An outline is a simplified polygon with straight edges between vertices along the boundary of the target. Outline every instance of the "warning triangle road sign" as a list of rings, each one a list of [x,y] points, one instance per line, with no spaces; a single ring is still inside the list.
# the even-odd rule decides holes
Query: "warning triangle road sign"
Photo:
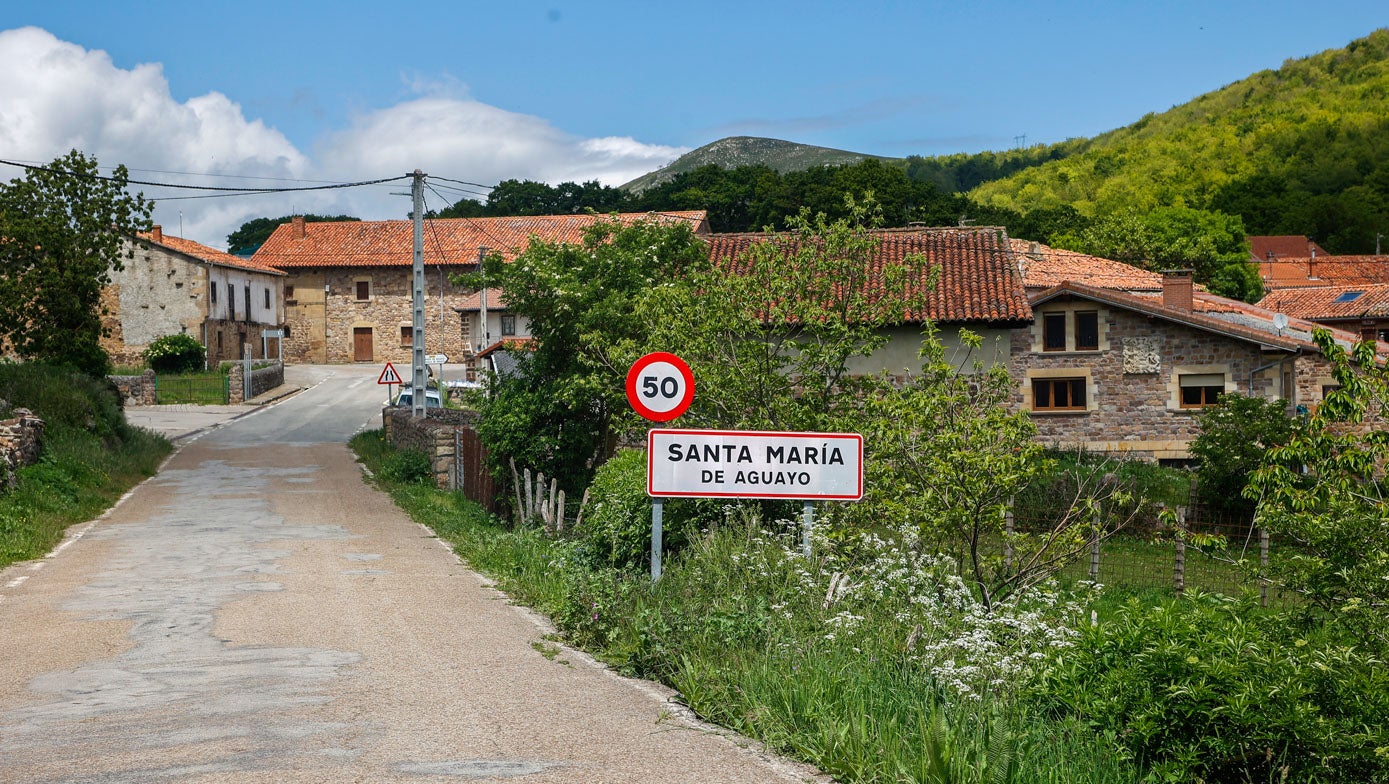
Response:
[[[385,385],[401,384],[402,381],[392,363],[387,362],[379,377],[377,383]]]

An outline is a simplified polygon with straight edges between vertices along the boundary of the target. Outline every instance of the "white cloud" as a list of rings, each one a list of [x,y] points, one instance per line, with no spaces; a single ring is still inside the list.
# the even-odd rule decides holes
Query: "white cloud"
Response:
[[[661,166],[686,151],[682,148],[645,144],[628,137],[582,139],[563,132],[543,118],[506,111],[468,98],[466,85],[446,75],[433,79],[413,77],[408,82],[419,97],[356,116],[347,128],[325,132],[309,158],[278,131],[244,115],[241,106],[215,90],[182,102],[174,100],[160,64],[142,64],[128,70],[116,67],[107,53],[66,42],[39,28],[29,27],[0,32],[0,159],[46,162],[75,148],[96,156],[103,166],[125,163],[133,179],[242,187],[278,187],[290,183],[234,177],[347,181],[401,175],[419,168],[432,175],[484,183],[513,178],[551,182],[595,180],[614,186]],[[252,217],[281,215],[292,211],[353,214],[367,219],[405,217],[410,203],[390,193],[403,188],[396,186],[229,198],[161,200],[154,218],[172,232],[222,248],[227,234]],[[145,187],[146,194],[157,198],[198,194]],[[430,207],[443,207],[438,196],[430,194]],[[0,171],[6,180],[19,172]]]

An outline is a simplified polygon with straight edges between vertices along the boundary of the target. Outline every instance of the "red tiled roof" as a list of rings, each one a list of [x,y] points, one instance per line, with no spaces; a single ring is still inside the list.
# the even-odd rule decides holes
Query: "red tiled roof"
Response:
[[[1059,296],[1075,295],[1231,337],[1285,350],[1319,350],[1310,335],[1314,329],[1329,329],[1323,325],[1291,317],[1287,326],[1280,329],[1272,323],[1276,312],[1257,306],[1203,292],[1193,294],[1193,310],[1164,305],[1160,294],[1133,294],[1068,282],[1032,296],[1031,302],[1034,307]],[[1359,339],[1358,335],[1331,327],[1330,331],[1339,344],[1348,347]]]
[[[457,311],[481,311],[481,291],[476,291],[464,296],[461,303],[454,308]],[[493,288],[488,290],[488,310],[504,310],[506,306],[505,297],[500,289]]]
[[[190,240],[166,234],[157,226],[154,231],[136,233],[138,238],[150,244],[166,248],[198,259],[211,264],[276,275],[285,275],[286,273],[252,259],[242,258]]]
[[[508,337],[494,342],[480,351],[476,354],[477,358],[484,358],[499,350],[515,351],[518,350],[531,350],[534,346],[534,337]]]
[[[881,274],[885,264],[902,261],[910,255],[921,255],[925,259],[918,282],[924,286],[933,268],[940,268],[939,280],[927,298],[925,312],[904,313],[904,322],[920,322],[928,318],[938,322],[1031,322],[1032,315],[1011,251],[1001,230],[988,228],[894,229],[874,231],[881,241],[876,257],[871,261],[870,280],[881,286]],[[769,235],[761,233],[712,234],[705,238],[714,265],[736,272],[739,260],[753,244],[769,240]]]
[[[1328,286],[1316,288],[1283,289],[1272,292],[1257,304],[1263,307],[1303,319],[1320,320],[1379,318],[1389,318],[1389,284],[1374,284],[1362,286]]]
[[[1266,290],[1271,291],[1288,288],[1371,285],[1389,283],[1389,255],[1352,255],[1324,256],[1320,254],[1314,258],[1308,257],[1282,259],[1271,262],[1263,260],[1256,265]]]
[[[1260,261],[1268,261],[1271,252],[1274,259],[1291,258],[1304,258],[1311,255],[1324,256],[1329,254],[1317,244],[1304,235],[1278,235],[1276,236],[1252,236],[1246,237],[1251,247],[1251,257]]]
[[[1038,243],[1020,239],[1010,239],[1009,243],[1017,258],[1025,287],[1029,290],[1045,289],[1069,280],[1095,287],[1131,291],[1160,291],[1162,287],[1162,275],[1126,263],[1067,250],[1054,248]]]
[[[553,242],[581,243],[584,229],[603,219],[629,223],[645,219],[689,222],[697,232],[707,231],[706,212],[701,210],[657,213],[629,213],[614,215],[568,215],[486,218],[434,219],[425,222],[423,256],[426,265],[465,265],[475,263],[481,246],[510,260],[527,246],[532,235]],[[283,269],[356,266],[411,266],[413,262],[413,226],[410,220],[288,223],[279,226],[253,256],[260,263]],[[297,236],[301,225],[304,236]]]

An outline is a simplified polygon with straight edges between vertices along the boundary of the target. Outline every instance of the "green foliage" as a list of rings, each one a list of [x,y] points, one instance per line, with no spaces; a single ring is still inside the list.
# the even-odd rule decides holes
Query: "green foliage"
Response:
[[[202,371],[206,361],[205,349],[195,338],[186,334],[175,334],[160,337],[151,342],[142,353],[142,357],[152,369],[159,373],[181,373]]]
[[[1200,432],[1190,446],[1191,453],[1201,461],[1198,472],[1202,501],[1207,507],[1220,512],[1250,518],[1254,511],[1255,501],[1244,497],[1243,492],[1251,474],[1262,462],[1267,450],[1286,444],[1292,435],[1296,422],[1287,414],[1287,400],[1268,400],[1228,392],[1219,398],[1219,405],[1205,409],[1198,418]]]
[[[1389,778],[1389,757],[1378,751],[1389,743],[1382,719],[1389,710],[1389,677],[1380,661],[1334,639],[1320,639],[1290,626],[1277,617],[1261,617],[1258,608],[1208,596],[1151,608],[1132,601],[1085,631],[1081,643],[1057,657],[1054,667],[1031,688],[1039,700],[1060,716],[1073,718],[1112,734],[1158,781],[1242,784],[1251,781],[1309,781],[1357,783]]]
[[[1300,546],[1298,555],[1278,562],[1269,575],[1277,585],[1300,594],[1331,623],[1356,635],[1367,648],[1381,655],[1389,654],[1389,499],[1386,495],[1383,468],[1389,460],[1389,432],[1382,427],[1389,410],[1389,368],[1377,359],[1374,342],[1359,343],[1349,352],[1337,344],[1329,332],[1320,329],[1313,334],[1322,354],[1330,360],[1338,386],[1284,445],[1269,449],[1264,464],[1254,471],[1245,494],[1257,500],[1256,523]]]
[[[552,186],[544,183],[511,179],[502,181],[493,187],[484,204],[466,198],[432,216],[442,218],[548,215],[621,212],[630,205],[630,195],[623,190],[591,181],[581,183],[565,182]]]
[[[1376,237],[1389,222],[1389,158],[1382,144],[1389,130],[1389,30],[1378,30],[1342,49],[1328,51],[1259,73],[1158,115],[1148,115],[1132,125],[1075,144],[1065,157],[980,186],[971,194],[987,205],[1021,212],[1071,206],[1090,217],[1103,218],[1128,209],[1146,213],[1158,207],[1188,207],[1240,216],[1250,234],[1306,234],[1334,253],[1370,253]]]
[[[254,253],[280,225],[291,222],[294,216],[284,216],[277,218],[256,218],[242,224],[238,229],[227,236],[228,252],[234,255],[249,255]],[[358,221],[361,219],[345,215],[328,216],[311,214],[302,215],[305,222],[329,222]]]
[[[423,483],[429,481],[432,477],[432,470],[429,458],[425,453],[417,450],[401,450],[390,455],[383,460],[380,471],[383,477],[391,481],[408,484],[413,483]]]
[[[102,288],[110,281],[110,271],[122,269],[122,259],[133,256],[126,244],[135,233],[148,227],[152,201],[126,193],[127,169],[119,165],[110,177],[100,178],[97,161],[75,150],[44,167],[28,170],[24,177],[0,186],[0,338],[8,341],[20,357],[67,365],[100,376],[108,370],[111,362],[99,342],[103,334],[100,300]]]
[[[640,341],[631,341],[621,356],[629,362],[649,349],[673,350],[692,365],[699,393],[681,421],[695,427],[820,431],[834,430],[857,406],[854,390],[866,383],[848,374],[849,359],[870,354],[887,344],[886,326],[899,323],[903,312],[921,311],[930,286],[921,259],[911,258],[875,266],[879,239],[869,231],[877,222],[874,203],[849,202],[850,217],[833,220],[803,213],[792,221],[792,230],[754,243],[737,263],[737,275],[724,270],[706,270],[657,286],[639,305],[640,320],[648,326]]]
[[[553,243],[535,240],[509,264],[494,256],[486,260],[482,274],[467,281],[501,290],[510,310],[527,318],[536,344],[521,357],[517,374],[494,379],[483,408],[479,434],[491,455],[497,476],[510,477],[503,469],[508,459],[556,478],[569,495],[576,497],[587,484],[592,470],[608,455],[610,427],[615,417],[633,418],[625,399],[623,380],[629,364],[613,357],[614,348],[642,337],[649,326],[636,312],[637,301],[659,281],[673,279],[707,263],[707,251],[687,223],[642,220],[628,226],[602,220],[586,230],[582,244]]]
[[[596,471],[589,491],[592,501],[587,509],[579,535],[590,545],[604,562],[617,566],[637,566],[650,554],[651,526],[651,499],[646,493],[646,455],[644,451],[628,450],[620,452]]]
[[[1254,267],[1248,263],[1249,253],[1243,225],[1239,217],[1183,207],[1158,207],[1146,212],[1131,209],[1118,211],[1099,218],[1075,234],[1062,234],[1052,238],[1057,246],[1097,256],[1121,261],[1151,270],[1192,269],[1196,280],[1209,286],[1214,293],[1254,302],[1262,296],[1262,286]]]
[[[40,463],[16,471],[14,488],[7,492],[0,488],[0,566],[42,555],[59,542],[68,525],[90,519],[115,502],[128,488],[152,474],[171,448],[166,440],[150,432],[129,427],[123,418],[118,394],[106,382],[66,368],[33,364],[0,363],[0,396],[14,407],[28,408],[46,422]]]

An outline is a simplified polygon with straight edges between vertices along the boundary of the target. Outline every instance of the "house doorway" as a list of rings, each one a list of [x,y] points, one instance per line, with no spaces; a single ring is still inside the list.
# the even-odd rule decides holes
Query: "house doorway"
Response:
[[[370,362],[374,360],[372,332],[372,327],[354,327],[353,332],[353,341],[354,361],[361,362]]]

